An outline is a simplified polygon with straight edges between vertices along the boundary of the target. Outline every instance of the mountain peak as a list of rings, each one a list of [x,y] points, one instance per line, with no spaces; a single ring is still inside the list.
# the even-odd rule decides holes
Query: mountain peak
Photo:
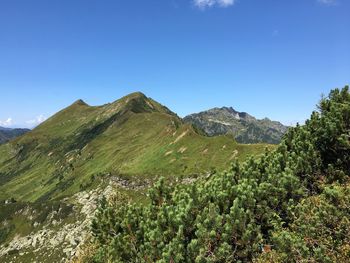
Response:
[[[239,113],[234,109],[232,108],[234,107],[229,107],[223,106],[225,107],[220,108],[220,110],[224,110],[230,113],[235,113],[233,114]]]
[[[113,104],[123,102],[126,104],[133,103],[145,103],[150,100],[146,95],[141,92],[135,92],[128,94],[117,100],[111,103]]]
[[[144,93],[140,92],[134,92],[129,94],[125,96],[124,97],[124,98],[135,99],[146,99],[148,98]]]
[[[139,91],[138,91],[128,94],[131,95],[139,97],[145,97],[147,96],[143,93]]]
[[[81,105],[88,106],[88,104],[81,99],[79,99],[75,101],[72,105]]]
[[[286,132],[287,128],[281,124],[270,120],[266,118],[262,120],[257,119],[246,112],[239,112],[231,107],[222,107],[220,108],[215,108],[195,114],[192,114],[184,118],[185,122],[193,124],[210,136],[221,135],[229,133],[234,134],[236,140],[241,143],[270,143],[274,144],[279,143],[284,133]]]
[[[107,107],[115,108],[119,110],[121,106],[124,110],[128,110],[135,113],[156,112],[168,114],[176,116],[176,114],[171,111],[166,107],[151,98],[146,96],[144,93],[140,92],[133,92],[111,103],[106,104]]]

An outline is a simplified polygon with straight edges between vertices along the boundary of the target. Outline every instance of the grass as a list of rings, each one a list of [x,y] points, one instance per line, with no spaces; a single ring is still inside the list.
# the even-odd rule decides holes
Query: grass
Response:
[[[214,167],[219,170],[227,169],[235,156],[240,160],[244,160],[250,155],[255,155],[263,152],[266,147],[270,148],[274,146],[261,144],[253,145],[244,145],[236,143],[230,136],[206,137],[187,124],[183,124],[182,120],[165,107],[139,93],[134,93],[113,103],[97,107],[91,107],[81,101],[76,102],[67,108],[59,112],[35,129],[7,144],[0,146],[0,200],[13,198],[17,200],[33,202],[37,200],[45,201],[70,196],[84,188],[89,188],[97,185],[90,179],[102,174],[120,174],[144,178],[188,176],[207,173]]]

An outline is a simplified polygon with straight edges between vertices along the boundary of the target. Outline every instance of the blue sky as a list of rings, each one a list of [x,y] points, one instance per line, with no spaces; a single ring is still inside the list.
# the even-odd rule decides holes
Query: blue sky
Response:
[[[305,120],[314,108],[322,93],[327,94],[330,89],[348,84],[350,77],[350,0],[137,0],[41,0],[1,0],[0,5],[0,126],[33,126],[79,98],[92,105],[98,105],[113,101],[133,91],[140,91],[164,104],[181,116],[218,106],[231,106],[240,111],[246,111],[260,118],[266,117],[288,124]]]

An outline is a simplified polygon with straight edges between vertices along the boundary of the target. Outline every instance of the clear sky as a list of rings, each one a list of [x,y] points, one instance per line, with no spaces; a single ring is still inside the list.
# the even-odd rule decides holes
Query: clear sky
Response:
[[[218,106],[231,106],[240,111],[245,111],[259,118],[267,117],[287,124],[305,120],[314,108],[322,93],[327,94],[331,88],[342,87],[350,82],[350,0],[140,0],[0,0],[0,126],[32,126],[41,121],[80,98],[93,106],[113,101],[133,91],[140,91],[167,106],[181,116]]]

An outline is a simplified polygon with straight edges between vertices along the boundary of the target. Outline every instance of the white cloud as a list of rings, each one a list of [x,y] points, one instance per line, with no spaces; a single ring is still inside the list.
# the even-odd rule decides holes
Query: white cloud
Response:
[[[200,8],[204,8],[213,6],[216,2],[216,0],[194,0],[194,5]]]
[[[215,6],[226,7],[227,7],[231,6],[235,4],[236,0],[193,0],[194,5],[199,8],[202,9],[203,9]]]
[[[217,0],[217,2],[220,6],[224,7],[228,7],[229,6],[234,5],[234,4],[236,0]]]
[[[192,0],[195,6],[201,9],[204,9],[216,6],[223,7],[228,7],[233,5],[239,0]],[[337,0],[315,0],[318,2],[325,5],[335,5],[337,4]]]
[[[11,117],[10,116],[7,120],[1,121],[0,122],[0,126],[7,127],[9,127],[13,125],[13,121]]]
[[[292,127],[296,127],[297,124],[301,125],[305,125],[306,120],[291,120],[293,121],[289,121],[282,123],[285,125]]]
[[[26,121],[27,124],[35,126],[41,123],[46,120],[46,116],[45,118],[44,115],[40,115],[38,116],[34,119]]]
[[[337,0],[317,0],[319,3],[327,5],[333,5],[337,3]]]

